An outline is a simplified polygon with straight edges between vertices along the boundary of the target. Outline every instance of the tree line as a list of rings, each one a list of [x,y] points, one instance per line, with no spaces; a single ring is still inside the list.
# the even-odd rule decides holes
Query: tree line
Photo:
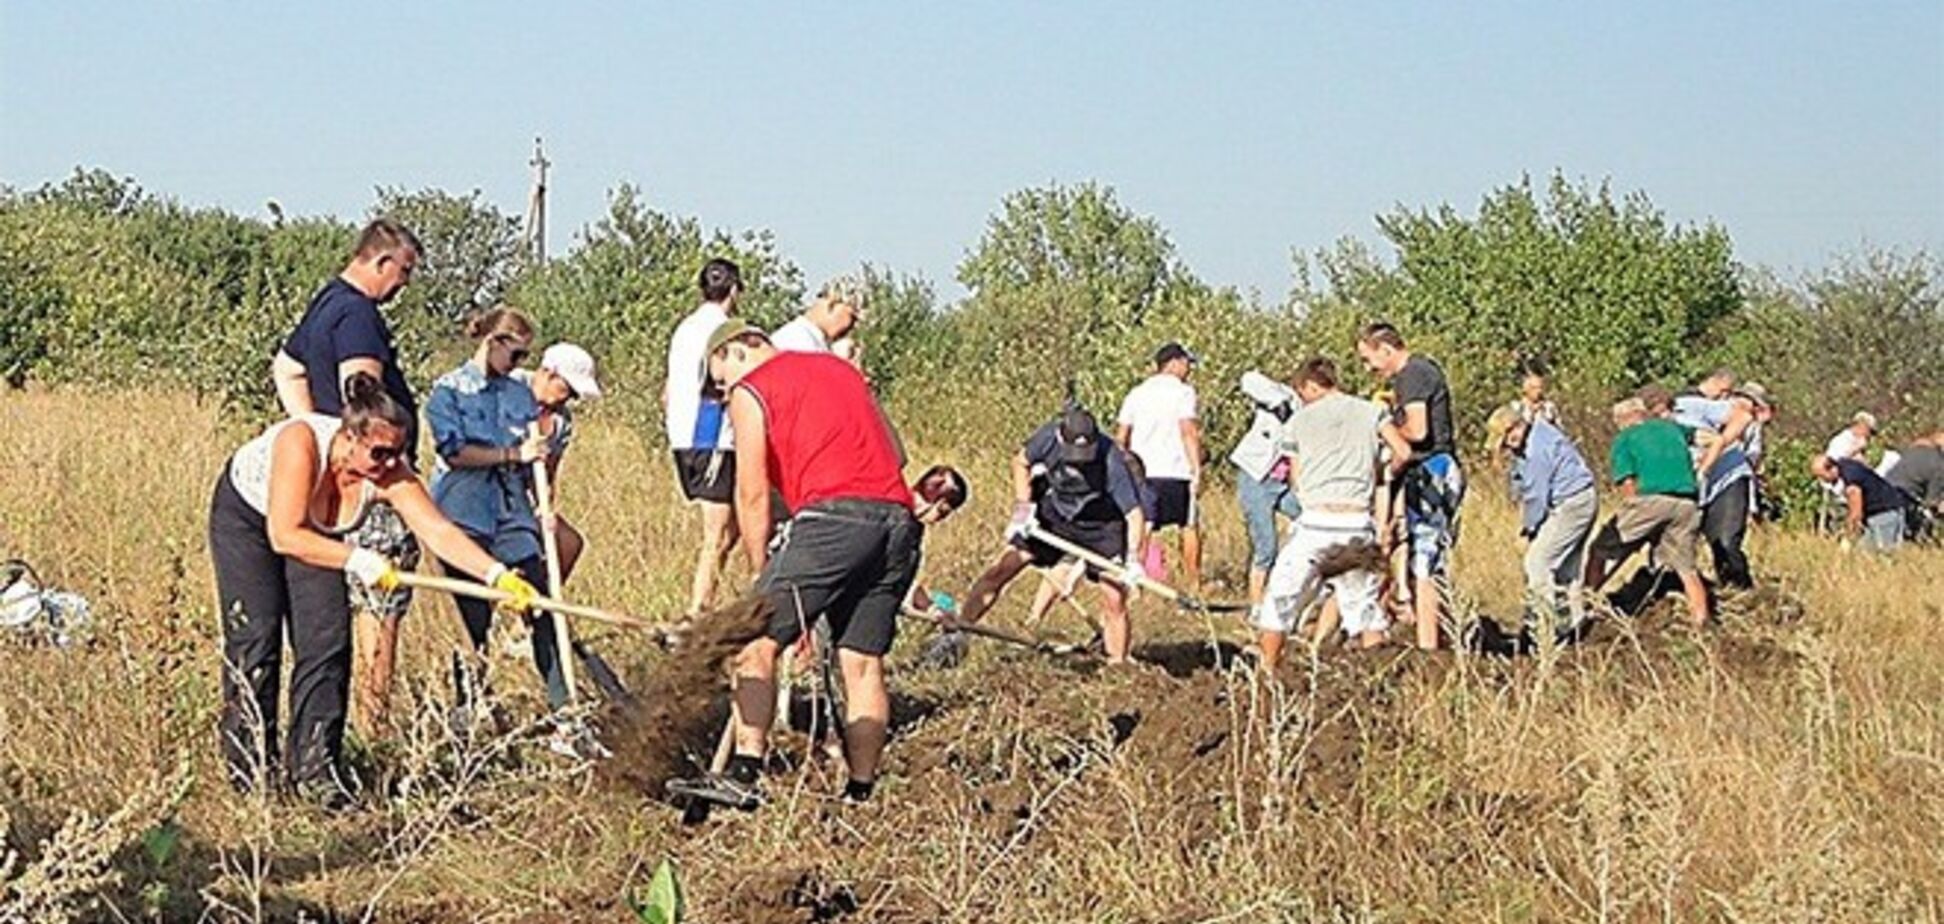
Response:
[[[1846,256],[1795,279],[1737,261],[1725,227],[1671,223],[1646,195],[1553,175],[1541,184],[1525,178],[1486,193],[1476,208],[1399,206],[1374,218],[1384,254],[1353,238],[1292,259],[1293,289],[1278,303],[1202,279],[1179,255],[1161,223],[1122,204],[1112,188],[1091,183],[1025,189],[1004,197],[956,271],[967,296],[947,304],[928,279],[862,262],[873,302],[862,335],[866,371],[913,438],[937,445],[1008,447],[1056,409],[1069,391],[1108,414],[1159,343],[1176,338],[1198,350],[1211,451],[1225,451],[1246,421],[1246,407],[1230,396],[1239,373],[1254,367],[1278,375],[1314,351],[1349,360],[1353,330],[1366,320],[1389,319],[1448,370],[1468,434],[1534,364],[1550,370],[1580,432],[1603,436],[1608,404],[1648,381],[1678,386],[1721,364],[1766,384],[1782,403],[1771,452],[1786,468],[1859,409],[1875,412],[1895,434],[1928,427],[1944,408],[1944,279],[1933,256],[1877,249]],[[250,418],[273,412],[267,361],[316,288],[344,262],[357,225],[337,217],[287,217],[272,203],[263,218],[183,205],[100,169],[28,190],[0,188],[0,372],[8,381],[184,387],[226,402]],[[769,327],[793,314],[812,285],[766,230],[724,231],[653,208],[640,188],[623,184],[610,192],[606,214],[578,233],[569,252],[541,265],[522,251],[519,219],[473,193],[378,187],[370,210],[410,225],[427,247],[412,285],[389,310],[407,368],[422,386],[457,356],[460,321],[474,310],[507,301],[540,319],[543,340],[574,339],[599,355],[619,397],[606,412],[622,414],[651,442],[659,439],[659,392],[667,334],[694,302],[694,272],[709,257],[726,256],[743,266],[748,316]]]

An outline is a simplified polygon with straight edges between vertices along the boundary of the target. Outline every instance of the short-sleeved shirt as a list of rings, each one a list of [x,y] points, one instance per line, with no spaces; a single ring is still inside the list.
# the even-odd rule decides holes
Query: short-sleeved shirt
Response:
[[[763,408],[770,476],[792,514],[826,500],[874,500],[912,507],[911,491],[903,478],[898,442],[861,373],[847,361],[828,354],[780,352],[747,374],[735,387],[749,392]]]
[[[1907,504],[1904,494],[1863,462],[1853,459],[1837,459],[1835,463],[1841,481],[1845,486],[1858,488],[1862,494],[1864,513],[1866,517],[1889,511],[1900,510]]]
[[[1885,475],[1886,479],[1914,501],[1927,506],[1933,506],[1944,500],[1944,447],[1925,445],[1912,445],[1904,450],[1899,461]]]
[[[1190,480],[1194,472],[1181,430],[1180,422],[1198,420],[1198,399],[1193,388],[1177,377],[1164,373],[1156,373],[1129,391],[1120,407],[1116,422],[1130,428],[1127,450],[1140,458],[1150,479]]]
[[[529,493],[532,477],[530,466],[515,464],[460,468],[449,467],[445,460],[470,445],[501,449],[518,445],[527,429],[538,417],[538,408],[528,384],[508,376],[488,376],[476,362],[470,361],[436,379],[425,413],[438,455],[430,488],[432,498],[446,516],[502,561],[520,561],[540,554],[539,527]]]
[[[1369,506],[1376,487],[1375,469],[1381,444],[1379,433],[1388,412],[1382,405],[1337,391],[1298,408],[1282,426],[1281,444],[1285,452],[1298,457],[1296,492],[1299,503],[1306,510],[1350,505]]]
[[[1691,432],[1670,420],[1656,417],[1628,427],[1617,435],[1610,450],[1611,477],[1617,484],[1630,478],[1635,480],[1637,493],[1641,495],[1663,495],[1694,499],[1698,496],[1699,486],[1690,452]]]
[[[1705,506],[1739,480],[1753,476],[1753,466],[1747,450],[1747,442],[1754,429],[1752,424],[1739,440],[1722,450],[1702,485],[1699,501]],[[1725,429],[1735,410],[1735,399],[1710,399],[1700,395],[1684,395],[1676,398],[1673,405],[1675,423],[1693,429],[1705,428],[1719,432]],[[1698,458],[1702,451],[1696,446],[1692,454]]]
[[[1412,355],[1393,378],[1398,422],[1402,426],[1409,404],[1422,403],[1426,409],[1426,433],[1423,439],[1410,441],[1414,456],[1419,459],[1439,454],[1456,454],[1456,446],[1451,404],[1452,398],[1446,375],[1438,364],[1424,356]]]
[[[832,346],[820,328],[803,316],[798,316],[775,330],[770,336],[772,344],[779,350],[793,352],[834,353]]]
[[[1022,450],[1030,468],[1045,479],[1045,488],[1037,503],[1037,515],[1041,521],[1083,524],[1102,524],[1123,521],[1127,513],[1137,509],[1146,510],[1143,486],[1137,485],[1126,463],[1125,452],[1110,439],[1102,437],[1099,442],[1101,451],[1091,463],[1062,462],[1057,421],[1042,426],[1027,438]]]
[[[665,432],[671,448],[678,451],[727,449],[733,445],[733,435],[727,420],[724,402],[719,396],[705,396],[707,341],[711,334],[730,318],[720,303],[704,302],[678,324],[670,338],[665,381]]]
[[[418,406],[398,362],[395,338],[376,302],[341,277],[332,279],[315,294],[294,331],[282,346],[282,352],[303,365],[314,411],[338,417],[343,413],[343,399],[339,368],[342,362],[366,357],[380,362],[382,383],[388,395],[401,404],[412,422],[407,429],[406,453],[416,457]]]
[[[1849,428],[1845,428],[1831,437],[1825,448],[1824,455],[1833,460],[1858,457],[1867,444],[1866,439]]]

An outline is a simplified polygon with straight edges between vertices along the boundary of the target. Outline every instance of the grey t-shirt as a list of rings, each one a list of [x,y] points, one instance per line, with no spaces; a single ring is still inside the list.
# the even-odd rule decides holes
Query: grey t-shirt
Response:
[[[1924,445],[1913,445],[1903,450],[1899,461],[1886,475],[1887,480],[1916,502],[1926,506],[1934,506],[1944,501],[1944,448]]]
[[[1297,495],[1302,508],[1369,504],[1375,491],[1375,468],[1381,443],[1379,435],[1387,410],[1375,402],[1336,392],[1296,410],[1282,428],[1281,444],[1285,451],[1300,458],[1296,485]]]

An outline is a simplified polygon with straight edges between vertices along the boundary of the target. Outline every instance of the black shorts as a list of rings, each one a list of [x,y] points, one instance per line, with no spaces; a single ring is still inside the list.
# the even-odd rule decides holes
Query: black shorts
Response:
[[[1113,561],[1121,561],[1126,553],[1126,522],[1121,520],[1098,523],[1076,523],[1041,519],[1040,527],[1087,550]],[[1054,566],[1067,557],[1065,553],[1037,539],[1017,538],[1012,541],[1012,546],[1028,553],[1032,566],[1042,568]],[[1097,569],[1089,565],[1085,573],[1090,580],[1098,578]]]
[[[1156,516],[1150,526],[1156,529],[1168,526],[1194,527],[1199,524],[1190,481],[1182,479],[1150,478],[1147,483],[1155,498]]]
[[[835,646],[869,655],[885,655],[895,638],[897,617],[918,570],[923,529],[903,505],[880,501],[838,500],[814,504],[797,513],[782,529],[774,549],[755,586],[773,608],[768,636],[783,645],[793,644],[820,614],[828,618]]]
[[[686,500],[726,504],[733,502],[735,475],[735,452],[729,451],[678,449],[673,452],[678,481]]]

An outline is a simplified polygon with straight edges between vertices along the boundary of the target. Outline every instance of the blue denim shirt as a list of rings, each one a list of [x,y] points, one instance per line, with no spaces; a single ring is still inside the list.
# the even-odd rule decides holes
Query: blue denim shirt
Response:
[[[426,418],[438,454],[430,493],[442,512],[502,562],[514,563],[541,554],[538,522],[530,499],[531,468],[517,464],[478,468],[450,468],[445,460],[469,444],[501,449],[517,445],[539,411],[528,384],[512,377],[488,377],[482,367],[470,361],[438,378],[426,406]]]
[[[1577,449],[1561,430],[1542,419],[1531,422],[1523,452],[1516,457],[1512,470],[1513,485],[1522,505],[1522,531],[1528,535],[1536,533],[1551,509],[1561,501],[1595,487],[1595,477]]]

